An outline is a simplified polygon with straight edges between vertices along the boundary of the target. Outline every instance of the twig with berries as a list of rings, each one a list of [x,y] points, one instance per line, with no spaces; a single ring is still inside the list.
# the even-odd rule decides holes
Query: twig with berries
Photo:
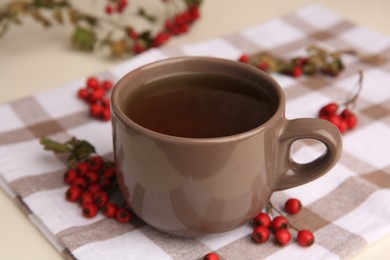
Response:
[[[125,223],[131,221],[131,212],[124,204],[119,206],[114,202],[110,200],[110,196],[118,190],[116,178],[116,171],[114,163],[96,154],[95,148],[88,142],[84,140],[80,140],[73,138],[68,141],[61,143],[55,141],[47,138],[43,138],[39,141],[43,146],[45,150],[48,150],[58,154],[68,154],[68,168],[63,175],[64,181],[69,186],[65,193],[65,198],[70,202],[78,203],[81,207],[82,215],[87,218],[93,218],[98,214],[99,210],[108,218],[114,218],[121,223]]]
[[[110,100],[108,97],[110,91],[113,86],[112,80],[107,80],[99,81],[99,79],[95,77],[89,77],[86,81],[86,86],[81,88],[77,93],[78,97],[85,101],[89,106],[90,115],[95,118],[107,121],[111,119],[110,106]]]
[[[299,229],[290,223],[281,211],[274,206],[270,201],[269,201],[264,212],[260,212],[252,221],[254,228],[251,237],[254,242],[260,244],[266,243],[270,238],[272,232],[274,237],[274,243],[278,246],[286,246],[290,242],[292,237],[291,235],[290,228],[297,232],[295,241],[302,247],[309,247],[315,242],[315,236],[311,231],[306,229]],[[284,211],[291,215],[298,214],[302,208],[302,203],[297,198],[290,198],[285,202]],[[219,255],[214,252],[206,254],[203,258],[203,260],[220,260]]]
[[[304,229],[300,230],[289,222],[282,212],[275,207],[270,201],[267,206],[266,212],[261,212],[254,218],[253,223],[255,228],[252,234],[252,239],[257,243],[264,243],[269,240],[270,235],[272,230],[274,234],[274,241],[276,245],[280,246],[284,246],[288,244],[291,239],[291,235],[290,228],[294,229],[297,233],[296,242],[300,245],[304,247],[311,246],[314,242],[314,236],[312,232]],[[296,214],[300,212],[302,205],[299,199],[291,198],[286,201],[284,208],[287,213],[292,214]],[[277,214],[275,217],[275,211]]]
[[[7,3],[0,5],[0,38],[9,29],[14,25],[22,25],[23,17],[30,16],[46,28],[52,27],[54,25],[63,25],[68,19],[74,28],[71,38],[72,44],[74,48],[85,51],[92,51],[100,47],[107,46],[113,57],[119,57],[138,54],[150,48],[159,46],[167,42],[171,36],[176,36],[188,32],[190,27],[200,16],[199,6],[201,5],[201,0],[166,0],[156,1],[166,10],[165,16],[158,13],[149,13],[145,8],[130,4],[129,0],[105,0],[104,12],[92,12],[78,8],[76,4],[69,0],[34,0],[30,1],[20,0],[14,0]],[[145,23],[138,21],[137,25],[139,29],[134,25],[136,23],[130,23],[129,18],[141,18]],[[159,10],[159,8],[149,8],[155,10]],[[101,13],[106,15],[102,16]]]
[[[352,111],[356,106],[357,100],[361,92],[363,85],[364,75],[362,71],[359,71],[359,78],[357,83],[354,87],[349,97],[343,103],[339,104],[335,102],[329,103],[321,108],[318,115],[319,118],[330,121],[338,128],[341,133],[345,133],[347,130],[351,130],[355,128],[358,122],[357,115]]]
[[[284,59],[271,54],[267,52],[261,52],[253,54],[254,55],[242,54],[239,58],[239,62],[247,63],[267,72],[272,72],[279,73],[297,78],[303,75],[311,76],[320,74],[334,77],[340,74],[344,70],[345,66],[341,56],[346,55],[352,55],[358,58],[360,61],[371,64],[377,64],[384,61],[384,57],[377,55],[364,55],[352,50],[329,51],[316,45],[312,45],[307,48],[307,55],[296,57],[289,59]]]

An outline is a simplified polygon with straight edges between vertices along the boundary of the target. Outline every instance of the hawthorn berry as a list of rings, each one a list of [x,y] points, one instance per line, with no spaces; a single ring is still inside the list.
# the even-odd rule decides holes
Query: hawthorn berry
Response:
[[[279,229],[274,235],[275,243],[276,244],[280,246],[284,246],[288,244],[290,242],[291,238],[291,234],[289,230],[284,228],[283,229]]]
[[[301,210],[302,206],[300,200],[293,198],[291,198],[287,200],[284,207],[285,211],[290,214],[296,214]]]
[[[86,203],[82,208],[82,212],[84,217],[88,218],[92,218],[96,216],[98,212],[98,206],[93,203]]]
[[[65,194],[65,196],[68,201],[74,202],[78,201],[81,196],[82,192],[82,189],[80,187],[76,186],[70,186],[67,190]]]
[[[76,166],[76,171],[82,176],[86,174],[89,170],[89,163],[87,162],[78,162]]]
[[[113,13],[114,9],[112,5],[108,4],[105,6],[105,10],[106,14],[110,15],[111,14]]]
[[[107,91],[111,89],[113,86],[113,82],[110,80],[104,80],[102,84],[102,88]]]
[[[278,232],[276,231],[283,229],[288,229],[289,225],[288,220],[283,216],[276,216],[271,222],[271,226],[274,232]]]
[[[107,204],[109,200],[109,197],[107,193],[108,192],[102,191],[99,192],[94,195],[94,202],[98,207],[102,207],[106,205]]]
[[[264,226],[259,226],[255,228],[252,234],[252,239],[257,243],[263,243],[269,240],[270,232],[268,228]]]
[[[269,215],[263,212],[260,212],[253,220],[253,222],[255,226],[263,226],[268,228],[269,227],[271,223],[271,219]]]
[[[215,253],[210,253],[206,254],[203,258],[203,260],[218,260],[220,259],[218,255]]]
[[[249,60],[249,55],[247,54],[242,54],[239,59],[240,62],[247,63]]]
[[[269,64],[266,62],[264,61],[262,62],[258,65],[259,69],[260,69],[264,71],[268,71],[269,67]]]
[[[103,212],[106,217],[111,218],[115,217],[116,215],[116,211],[117,213],[118,208],[116,204],[112,203],[111,204],[110,202],[106,204],[103,208]]]
[[[105,121],[109,121],[111,118],[111,114],[110,109],[104,108],[101,115],[103,120]]]
[[[123,207],[120,208],[119,207],[116,213],[115,217],[118,222],[123,223],[129,222],[131,218],[131,214],[129,210]]]
[[[348,129],[352,129],[356,127],[358,121],[356,115],[348,109],[347,108],[343,110],[340,115],[342,119],[346,122]]]
[[[79,201],[79,202],[82,207],[86,205],[86,204],[93,203],[94,199],[94,195],[93,193],[88,191],[84,191],[81,195]]]
[[[83,88],[79,90],[78,93],[78,97],[80,97],[80,98],[85,100],[87,99],[89,95],[89,91],[87,89]]]
[[[73,181],[72,186],[76,186],[83,190],[84,189],[87,187],[87,182],[85,178],[83,177],[78,177]]]
[[[100,117],[102,113],[104,108],[103,107],[101,104],[95,103],[90,105],[90,114],[91,116],[96,118]]]
[[[70,169],[66,171],[64,175],[64,181],[68,184],[72,184],[74,181],[78,176],[77,172],[75,170],[71,169]]]
[[[88,88],[94,89],[98,89],[100,84],[99,80],[95,77],[89,77],[86,82]]]
[[[339,109],[339,105],[337,103],[333,102],[331,102],[320,109],[319,113],[319,117],[324,117],[324,119],[330,116],[330,115],[334,115],[336,114],[338,109]]]
[[[302,67],[298,66],[296,66],[293,68],[292,75],[292,76],[296,78],[302,76],[303,72]]]
[[[311,231],[307,230],[299,230],[297,235],[297,239],[296,239],[298,244],[303,247],[308,247],[312,245],[314,243],[315,239],[314,235]]]
[[[93,171],[98,171],[103,167],[104,163],[104,159],[100,156],[95,156],[91,157],[88,161],[89,165],[89,168]]]
[[[89,191],[94,194],[95,194],[101,191],[101,185],[97,183],[93,184],[92,183],[89,187],[88,185],[88,191]]]
[[[115,168],[111,167],[108,168],[103,171],[103,178],[106,180],[113,181],[116,177],[116,173]]]
[[[94,103],[99,100],[103,98],[105,95],[105,90],[101,88],[96,88],[98,89],[94,89],[90,94],[88,98],[89,100],[89,102]]]
[[[87,182],[87,184],[91,184],[98,183],[100,180],[100,175],[97,173],[93,171],[90,171],[86,173],[85,178]]]

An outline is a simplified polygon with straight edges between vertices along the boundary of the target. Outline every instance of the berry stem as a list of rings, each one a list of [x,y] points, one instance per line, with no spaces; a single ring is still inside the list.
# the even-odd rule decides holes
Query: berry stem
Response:
[[[350,106],[355,107],[356,105],[357,100],[361,92],[363,85],[364,75],[362,70],[359,70],[359,78],[357,84],[355,85],[353,89],[355,91],[352,91],[350,97],[342,104],[344,107],[348,107]]]
[[[267,208],[267,213],[273,217],[271,218],[274,218],[274,214],[273,214],[274,212],[272,211],[275,211],[281,216],[285,217],[283,213],[277,208],[275,207],[271,201],[269,203],[268,201]],[[289,222],[289,227],[290,227],[298,232],[300,229],[299,230],[296,226]]]

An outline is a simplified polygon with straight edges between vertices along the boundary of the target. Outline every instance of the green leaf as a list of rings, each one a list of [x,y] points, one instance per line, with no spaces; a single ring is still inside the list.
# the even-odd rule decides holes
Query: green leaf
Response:
[[[74,144],[75,144],[70,156],[68,157],[68,161],[74,160],[79,161],[83,160],[89,157],[91,153],[96,153],[96,151],[94,147],[88,142],[87,141],[74,139],[75,140]]]
[[[42,138],[40,141],[40,142],[44,147],[45,150],[53,151],[55,153],[68,153],[72,151],[72,149],[66,145],[52,140],[47,138]]]
[[[94,31],[79,26],[75,28],[72,38],[72,42],[74,47],[85,51],[92,51],[94,48],[97,38]]]

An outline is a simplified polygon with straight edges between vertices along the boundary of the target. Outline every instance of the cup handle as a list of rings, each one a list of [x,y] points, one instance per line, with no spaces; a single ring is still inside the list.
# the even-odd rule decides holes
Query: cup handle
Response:
[[[274,191],[290,188],[304,184],[320,177],[332,168],[337,162],[341,155],[342,147],[342,137],[338,129],[332,123],[325,120],[313,118],[300,118],[302,119],[286,120],[279,139],[280,157],[279,171],[280,173],[279,178]],[[306,163],[298,163],[293,160],[291,153],[291,147],[294,142],[303,139],[314,139],[323,143],[326,147],[326,151],[322,155],[310,162]]]

